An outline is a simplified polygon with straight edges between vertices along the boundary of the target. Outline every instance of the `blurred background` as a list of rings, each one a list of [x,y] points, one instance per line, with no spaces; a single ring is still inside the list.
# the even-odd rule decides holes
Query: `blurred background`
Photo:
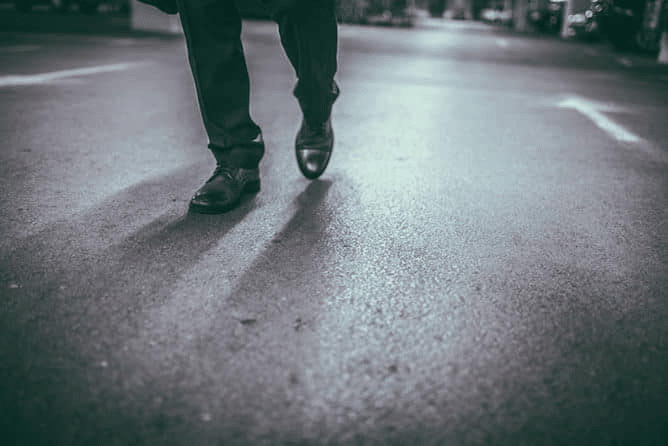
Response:
[[[592,41],[607,40],[618,50],[660,53],[662,32],[667,29],[666,11],[668,2],[661,0],[338,0],[338,13],[340,22],[389,26],[412,26],[416,18],[425,13],[434,18],[482,21],[499,24],[519,32],[553,35],[571,39],[584,39]],[[131,17],[137,8],[137,0],[6,0],[0,3],[0,26],[4,29],[35,27],[36,21],[45,20],[44,27],[55,26],[53,15],[61,16],[61,20],[68,20],[67,27],[77,26],[85,31],[95,31],[110,25],[133,28]],[[244,14],[247,18],[268,18],[261,6],[253,2],[246,2]]]

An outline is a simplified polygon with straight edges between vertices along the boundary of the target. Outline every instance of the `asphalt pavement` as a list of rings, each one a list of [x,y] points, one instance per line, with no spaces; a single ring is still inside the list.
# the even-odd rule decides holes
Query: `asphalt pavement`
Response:
[[[615,53],[605,45],[521,36],[476,23],[424,20],[411,30],[341,25],[338,81],[343,91],[334,109],[335,149],[329,168],[318,181],[301,177],[292,150],[301,115],[291,91],[295,80],[272,22],[245,22],[244,41],[252,83],[252,115],[262,127],[268,150],[261,166],[262,190],[231,212],[218,216],[188,214],[188,200],[214,168],[201,122],[182,37],[0,31],[0,444],[20,445],[664,445],[668,436],[668,127],[668,72],[637,57]]]

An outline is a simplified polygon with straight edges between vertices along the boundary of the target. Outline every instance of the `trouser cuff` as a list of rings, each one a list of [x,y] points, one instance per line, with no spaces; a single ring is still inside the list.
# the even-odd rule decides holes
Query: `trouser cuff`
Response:
[[[265,147],[263,142],[251,142],[246,144],[229,147],[220,147],[209,143],[209,148],[213,154],[218,164],[227,167],[235,168],[252,169],[258,168],[260,161],[264,154]]]

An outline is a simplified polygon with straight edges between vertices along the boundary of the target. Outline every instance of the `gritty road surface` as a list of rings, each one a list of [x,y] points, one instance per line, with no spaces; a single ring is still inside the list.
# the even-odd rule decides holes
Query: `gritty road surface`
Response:
[[[188,215],[188,199],[212,171],[182,38],[141,38],[0,32],[0,432],[3,445],[632,445],[663,445],[668,437],[668,127],[668,83],[665,71],[630,66],[604,46],[502,34],[489,27],[427,20],[411,30],[340,26],[340,94],[334,113],[336,147],[330,166],[320,180],[308,181],[299,174],[292,149],[301,114],[291,92],[295,79],[271,22],[245,22],[244,38],[252,80],[252,114],[263,129],[268,151],[261,165],[262,191],[225,216]]]

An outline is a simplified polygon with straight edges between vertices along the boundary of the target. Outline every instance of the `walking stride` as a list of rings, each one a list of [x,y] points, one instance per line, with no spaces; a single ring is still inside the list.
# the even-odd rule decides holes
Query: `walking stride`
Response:
[[[257,193],[260,189],[259,163],[265,151],[265,145],[260,127],[250,117],[250,81],[241,40],[242,20],[236,0],[145,0],[167,13],[179,12],[186,39],[189,59],[204,125],[209,139],[209,147],[218,163],[213,175],[194,195],[190,203],[191,211],[203,213],[222,213],[233,209],[239,202],[244,193]],[[340,91],[334,79],[337,68],[337,26],[334,0],[262,0],[278,24],[281,42],[287,56],[295,70],[298,80],[293,92],[299,103],[303,116],[302,123],[295,140],[295,152],[299,168],[306,178],[315,179],[323,173],[329,163],[334,143],[331,116],[332,107]]]

